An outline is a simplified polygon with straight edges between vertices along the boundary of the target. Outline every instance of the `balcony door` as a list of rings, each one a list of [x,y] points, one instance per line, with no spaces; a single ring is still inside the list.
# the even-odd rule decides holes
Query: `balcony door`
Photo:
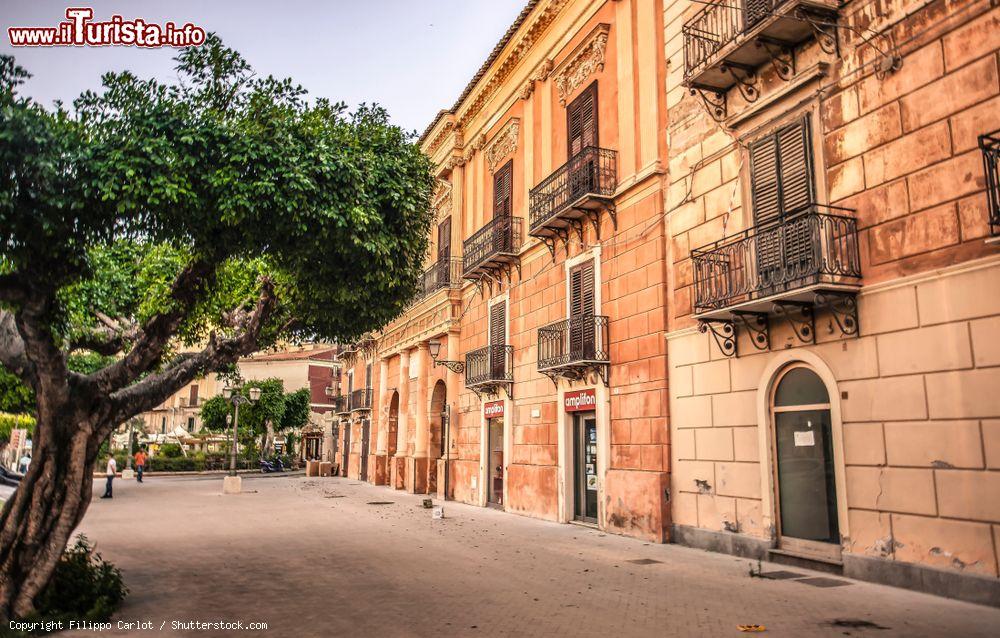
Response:
[[[449,216],[438,224],[437,233],[437,260],[440,262],[449,259],[451,255],[451,217]]]
[[[814,234],[819,231],[804,213],[815,200],[815,191],[809,120],[807,116],[753,142],[749,147],[752,198],[757,240],[756,264],[760,290],[768,294],[779,292],[815,270],[814,246],[818,245]]]
[[[511,223],[513,183],[513,160],[510,160],[494,173],[493,193],[494,197],[493,220],[494,225],[492,236],[494,253],[508,253],[512,251],[512,227]]]
[[[569,353],[571,361],[592,360],[595,356],[595,297],[594,260],[590,260],[572,267],[569,276],[569,298],[570,302],[569,333],[570,344]]]
[[[598,105],[597,82],[595,81],[567,106],[568,178],[569,202],[585,194],[597,190],[598,156],[593,153],[580,154],[587,148],[599,146],[598,135]]]
[[[506,302],[501,302],[493,305],[490,309],[489,323],[490,359],[490,379],[497,380],[506,378],[506,347]]]

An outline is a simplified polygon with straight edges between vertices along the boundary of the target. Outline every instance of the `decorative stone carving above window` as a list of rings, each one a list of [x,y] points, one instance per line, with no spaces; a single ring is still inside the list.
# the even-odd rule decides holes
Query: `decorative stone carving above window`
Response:
[[[529,78],[523,86],[520,92],[520,99],[527,100],[533,94],[536,82],[546,81],[553,68],[553,63],[551,59],[546,59],[535,71]]]
[[[519,131],[519,118],[512,118],[490,144],[486,151],[486,159],[492,174],[502,159],[513,153],[517,147]]]
[[[436,188],[432,198],[432,208],[435,212],[438,220],[442,220],[450,214],[452,205],[452,186],[450,182],[442,179],[438,179]]]
[[[592,74],[603,70],[610,28],[610,24],[600,23],[587,37],[554,71],[555,83],[559,97],[560,104],[565,106],[569,96],[587,80]]]

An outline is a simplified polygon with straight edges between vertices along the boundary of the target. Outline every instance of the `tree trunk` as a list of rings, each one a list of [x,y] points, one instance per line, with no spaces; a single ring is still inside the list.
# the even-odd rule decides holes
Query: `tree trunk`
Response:
[[[35,599],[48,583],[76,527],[82,519],[91,501],[93,481],[92,477],[98,449],[107,430],[74,419],[64,423],[47,423],[40,414],[30,467],[11,500],[6,503],[0,516],[0,621],[26,616],[33,611]],[[53,444],[58,437],[62,439],[61,444]]]
[[[272,421],[269,418],[266,422],[266,428],[264,445],[262,447],[262,458],[269,458],[273,456],[275,431]]]

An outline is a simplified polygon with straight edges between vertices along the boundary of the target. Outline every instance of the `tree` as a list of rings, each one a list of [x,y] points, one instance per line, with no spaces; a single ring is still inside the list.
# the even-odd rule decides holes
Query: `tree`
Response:
[[[70,108],[46,109],[17,91],[28,74],[9,57],[0,58],[0,334],[0,363],[34,391],[37,421],[31,469],[0,515],[0,620],[28,615],[89,504],[97,450],[115,426],[163,402],[196,377],[228,368],[241,357],[281,340],[312,338],[350,341],[398,316],[416,292],[432,216],[429,203],[433,180],[429,163],[410,135],[390,124],[384,109],[365,105],[350,113],[343,105],[307,97],[292,81],[257,76],[243,58],[213,36],[202,46],[178,53],[176,85],[140,79],[128,72],[105,74],[101,91],[83,93]],[[75,372],[66,364],[71,352],[113,358],[91,372]]]
[[[310,407],[310,391],[304,388],[290,393],[285,393],[283,380],[276,378],[242,384],[241,394],[248,399],[251,386],[262,390],[257,402],[245,402],[240,406],[239,429],[252,440],[260,439],[259,451],[264,457],[272,453],[275,432],[302,427],[308,422]],[[217,396],[204,401],[200,410],[200,414],[204,427],[214,431],[225,431],[231,426],[226,420],[233,412],[231,402],[223,397]]]

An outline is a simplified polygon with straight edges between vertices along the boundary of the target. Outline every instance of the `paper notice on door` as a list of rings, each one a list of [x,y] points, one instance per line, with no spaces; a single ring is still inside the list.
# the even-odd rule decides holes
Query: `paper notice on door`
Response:
[[[815,446],[815,442],[814,431],[810,430],[804,431],[794,431],[794,443],[796,447]]]

